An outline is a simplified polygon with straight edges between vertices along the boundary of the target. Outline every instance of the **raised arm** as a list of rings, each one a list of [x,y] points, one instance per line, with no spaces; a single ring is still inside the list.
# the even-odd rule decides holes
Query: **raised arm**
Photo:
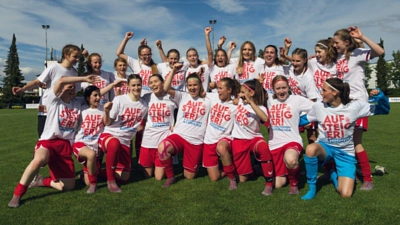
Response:
[[[213,55],[210,39],[209,35],[212,31],[212,28],[210,27],[206,27],[204,31],[205,35],[206,45],[208,59],[207,62],[208,66],[211,67],[213,63]]]
[[[22,87],[12,87],[12,93],[15,95],[19,94],[27,90],[31,89],[40,85],[42,83],[37,79],[34,80],[29,82],[24,86]]]
[[[167,92],[173,99],[175,96],[176,89],[175,91],[175,89],[171,87],[171,83],[174,76],[177,71],[183,67],[183,64],[181,63],[175,63],[172,69],[166,79],[164,83],[164,91]]]
[[[365,43],[370,47],[371,51],[370,59],[372,59],[378,56],[380,56],[384,54],[385,53],[384,49],[373,41],[368,38],[364,35],[362,33],[360,29],[356,26],[351,26],[353,27],[349,27],[348,30],[349,31],[351,36],[356,39],[360,39],[361,41]]]
[[[61,94],[65,85],[70,84],[81,82],[86,82],[91,83],[100,82],[100,80],[99,76],[95,75],[90,75],[88,76],[73,76],[61,77],[57,83],[55,85],[53,89],[53,90],[57,97],[58,96]]]
[[[128,57],[125,53],[124,55],[124,50],[126,45],[130,38],[131,39],[134,35],[134,33],[132,32],[127,32],[125,35],[125,36],[118,48],[116,54],[117,56],[126,60],[128,60]]]
[[[227,54],[227,61],[229,64],[231,57],[231,56],[233,52],[233,51],[236,47],[236,42],[231,42],[229,46],[229,48]]]
[[[104,109],[104,115],[102,119],[105,126],[107,126],[111,124],[112,123],[112,119],[110,117],[110,112],[112,108],[113,104],[113,102],[107,102],[106,104],[105,102]]]
[[[284,40],[284,48],[285,46],[283,57],[287,60],[291,61],[292,59],[291,55],[290,57],[289,55],[289,51],[292,44],[292,43],[291,39],[286,37]]]
[[[168,62],[168,60],[167,56],[166,56],[164,51],[162,47],[162,41],[160,40],[156,40],[156,45],[158,49],[162,62]]]
[[[243,93],[239,93],[238,96],[240,98],[246,97],[245,98],[255,112],[258,117],[259,117],[262,122],[264,122],[268,121],[268,117],[266,113],[253,101],[251,97]]]
[[[125,80],[117,79],[119,80],[116,80],[105,87],[101,89],[100,90],[100,95],[104,95],[105,94],[111,90],[115,87],[119,85],[121,85],[119,84]]]

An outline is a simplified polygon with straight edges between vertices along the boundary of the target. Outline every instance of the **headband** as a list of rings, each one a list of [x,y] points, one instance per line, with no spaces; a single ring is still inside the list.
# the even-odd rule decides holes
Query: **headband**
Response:
[[[253,91],[255,91],[253,89],[246,84],[244,82],[243,86],[247,88],[248,90]]]
[[[325,82],[330,88],[339,92],[341,92],[339,90],[334,87],[326,81]]]
[[[322,43],[317,43],[317,45],[323,46],[323,47],[327,48],[329,47]]]

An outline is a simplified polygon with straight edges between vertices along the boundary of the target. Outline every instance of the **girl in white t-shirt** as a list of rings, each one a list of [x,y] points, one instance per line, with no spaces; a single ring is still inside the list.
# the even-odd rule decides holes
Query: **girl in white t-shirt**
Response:
[[[217,82],[221,80],[222,78],[226,77],[234,79],[236,78],[236,64],[232,63],[229,63],[229,59],[232,52],[236,45],[233,41],[231,44],[228,53],[221,48],[225,40],[225,37],[222,37],[217,45],[219,46],[215,53],[214,59],[211,57],[213,53],[209,36],[210,32],[212,31],[210,27],[205,29],[205,32],[206,44],[208,56],[208,65],[210,72],[209,77],[210,75],[210,84],[209,88],[210,88],[212,92],[217,92]]]
[[[278,50],[276,46],[272,45],[269,45],[265,47],[264,51],[264,55],[263,55],[265,63],[262,66],[261,74],[260,76],[263,81],[263,86],[266,91],[267,91],[269,96],[273,96],[272,79],[277,75],[285,75],[284,68],[287,70],[289,66],[284,66],[278,57]]]
[[[96,191],[97,179],[97,175],[100,164],[97,160],[98,150],[98,140],[100,135],[104,129],[103,117],[104,111],[99,109],[101,98],[100,89],[94,85],[87,86],[84,91],[84,99],[87,103],[83,105],[79,123],[80,127],[75,137],[75,141],[73,145],[73,151],[79,163],[83,164],[84,183],[89,187],[87,191],[88,194],[92,194]]]
[[[239,182],[245,182],[253,173],[250,155],[252,152],[255,156],[256,160],[260,161],[266,184],[266,185],[262,194],[268,196],[272,194],[273,166],[272,157],[268,145],[265,141],[263,136],[260,131],[260,124],[266,122],[268,118],[264,104],[266,103],[265,98],[265,92],[261,84],[258,80],[254,79],[245,82],[241,87],[239,95],[240,99],[234,121],[234,127],[232,133],[233,140],[232,145],[232,149],[233,161],[239,176]]]
[[[234,124],[234,117],[237,111],[237,107],[232,103],[232,95],[236,98],[240,89],[240,84],[236,80],[229,78],[223,78],[217,83],[218,89],[218,93],[207,93],[207,98],[210,99],[211,105],[206,132],[204,138],[203,167],[207,168],[208,175],[213,182],[221,178],[221,174],[219,168],[219,159],[220,157],[223,167],[223,171],[230,181],[229,190],[233,190],[237,188],[237,184],[235,176],[235,167],[232,162],[231,152],[232,146],[231,144],[232,140],[232,131]]]
[[[45,129],[35,147],[34,158],[27,167],[14,191],[13,197],[7,206],[15,208],[19,206],[21,197],[26,193],[28,187],[36,187],[40,186],[51,187],[60,191],[72,190],[75,186],[75,178],[74,163],[71,156],[72,152],[71,142],[73,141],[76,126],[80,117],[81,107],[81,102],[74,99],[75,91],[75,82],[96,82],[96,76],[78,77],[73,76],[60,78],[54,85],[52,89],[48,91],[47,106],[48,117],[45,124]],[[48,165],[50,172],[50,177],[38,176],[36,180],[32,182],[35,176],[44,165]]]
[[[114,72],[115,78],[115,80],[122,80],[120,84],[118,86],[114,87],[114,92],[110,92],[112,93],[111,101],[116,96],[127,94],[129,91],[128,85],[127,82],[127,70],[128,64],[126,60],[122,58],[119,57],[115,59],[114,64],[115,74]]]
[[[115,97],[113,101],[106,105],[105,110],[105,118],[104,122],[106,126],[99,139],[99,147],[106,155],[106,172],[108,188],[112,192],[121,192],[121,189],[117,186],[116,181],[125,182],[129,179],[131,168],[131,154],[130,147],[133,137],[135,136],[144,117],[147,112],[147,101],[141,98],[142,80],[140,76],[136,74],[132,74],[128,76],[128,84],[130,91],[128,94]]]
[[[172,76],[168,76],[164,84],[164,89],[173,99],[179,106],[176,123],[172,134],[162,141],[158,146],[159,158],[164,169],[167,179],[163,186],[164,187],[169,187],[175,180],[171,156],[183,152],[183,158],[184,176],[188,179],[193,179],[196,175],[198,169],[201,163],[201,158],[203,149],[204,135],[206,128],[208,115],[210,108],[210,101],[203,95],[205,94],[200,77],[196,74],[190,74],[186,79],[186,84],[187,92],[178,91],[171,87]],[[183,65],[180,63],[175,64],[171,73],[172,74],[180,70]]]
[[[338,53],[336,65],[338,78],[342,79],[350,85],[350,98],[360,100],[367,102],[368,98],[368,94],[365,85],[365,77],[364,68],[365,62],[376,57],[384,54],[384,50],[376,43],[365,36],[358,27],[350,27],[347,29],[343,29],[336,31],[333,38],[334,40],[334,46]],[[371,190],[373,187],[371,172],[368,156],[362,144],[362,140],[363,132],[368,129],[368,117],[364,118],[360,118],[356,124],[356,129],[354,129],[354,144],[356,151],[356,156],[359,163],[363,178],[363,184],[360,189],[363,190]],[[371,49],[366,49],[358,48],[359,45],[355,39],[361,40],[361,41],[366,43]]]
[[[49,92],[62,76],[78,76],[78,74],[74,67],[79,60],[81,53],[80,48],[75,45],[68,44],[63,47],[62,52],[62,56],[61,63],[55,63],[50,65],[46,65],[46,68],[38,78],[34,80],[29,82],[23,87],[13,87],[12,90],[13,94],[16,95],[24,92],[40,85],[41,84],[45,84],[46,88],[41,98],[39,103],[38,114],[38,120],[37,129],[39,137],[40,137],[43,131],[47,115],[45,103],[48,101],[46,99]]]
[[[329,78],[324,83],[322,91],[323,100],[314,104],[309,113],[302,119],[302,123],[306,124],[313,121],[318,121],[319,136],[317,142],[308,145],[306,149],[306,155],[304,159],[306,170],[307,181],[309,189],[307,193],[301,198],[304,200],[309,200],[314,198],[316,194],[316,185],[318,170],[318,164],[323,164],[327,161],[334,160],[336,165],[336,171],[331,169],[331,179],[335,188],[343,198],[347,198],[352,196],[355,182],[356,166],[355,152],[353,138],[353,134],[356,124],[357,119],[367,116],[379,114],[388,114],[390,109],[390,105],[387,98],[378,90],[370,91],[373,96],[373,100],[377,100],[378,105],[372,105],[362,100],[354,100],[350,99],[350,84],[337,78]]]
[[[160,69],[160,73],[164,79],[164,80],[168,79],[169,76],[172,75],[172,70],[175,64],[179,62],[180,58],[180,54],[178,50],[176,49],[170,49],[167,53],[167,61],[169,62],[166,62],[159,64]],[[189,66],[189,64],[187,63],[183,63],[183,66],[177,71],[173,75],[172,81],[171,83],[171,87],[179,91],[184,91],[185,83],[185,78],[186,72]]]
[[[282,75],[276,75],[272,81],[272,84],[274,91],[273,97],[268,99],[268,106],[270,119],[269,136],[268,144],[273,158],[275,173],[275,188],[282,188],[287,182],[287,175],[290,185],[290,189],[289,194],[299,194],[298,185],[300,172],[299,161],[299,157],[303,149],[302,137],[300,136],[298,127],[301,113],[309,111],[314,103],[301,96],[295,95],[289,95],[289,83],[287,78]]]
[[[144,131],[142,144],[140,152],[139,164],[144,168],[143,172],[145,177],[150,177],[154,175],[156,180],[161,180],[164,174],[164,170],[159,160],[157,148],[161,141],[165,139],[171,132],[171,129],[174,124],[174,111],[177,107],[171,96],[164,91],[164,80],[160,74],[153,74],[150,78],[149,84],[153,92],[144,96],[145,99],[149,99],[147,118],[146,125]]]
[[[262,69],[263,65],[265,62],[264,60],[256,56],[256,49],[254,45],[251,41],[244,41],[240,48],[239,57],[240,58],[235,58],[230,60],[236,67],[236,72],[237,76],[236,79],[242,84],[248,80],[257,79],[259,79],[260,74],[262,73]]]

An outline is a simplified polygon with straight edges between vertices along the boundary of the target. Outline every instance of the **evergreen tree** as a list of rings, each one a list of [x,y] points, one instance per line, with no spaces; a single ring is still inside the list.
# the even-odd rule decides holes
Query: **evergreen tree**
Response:
[[[400,52],[399,50],[396,52],[393,51],[392,55],[393,57],[393,61],[389,63],[388,64],[389,77],[396,89],[400,88]]]
[[[7,59],[4,66],[5,67],[4,71],[5,75],[3,79],[3,95],[1,99],[1,102],[6,104],[13,103],[20,103],[23,95],[15,96],[12,93],[12,87],[17,87],[15,86],[22,87],[24,84],[21,82],[25,79],[19,68],[19,59],[17,51],[16,40],[15,34],[13,34],[13,37],[11,45],[9,50]]]
[[[387,68],[386,61],[384,58],[385,54],[384,54],[380,56],[379,56],[375,70],[376,70],[377,80],[377,85],[386,95],[387,93],[389,81],[388,72]],[[380,41],[379,45],[383,48],[384,48],[384,42],[381,38]]]
[[[371,78],[372,70],[370,64],[371,63],[366,62],[364,71],[365,77],[365,86],[368,90],[369,86],[368,83]]]
[[[264,58],[264,51],[261,49],[259,49],[258,53],[258,57],[262,59]]]
[[[78,69],[77,67],[78,76],[82,76],[85,73],[86,69],[85,62],[85,58],[81,53],[78,63]],[[84,52],[82,51],[86,49],[83,46],[83,44],[81,44],[81,49],[80,47],[81,52]]]

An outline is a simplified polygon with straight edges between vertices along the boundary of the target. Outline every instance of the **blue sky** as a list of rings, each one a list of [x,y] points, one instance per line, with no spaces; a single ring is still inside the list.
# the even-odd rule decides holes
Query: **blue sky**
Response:
[[[52,47],[59,58],[62,47],[66,44],[82,45],[91,52],[99,52],[103,57],[103,70],[114,71],[113,66],[116,50],[127,31],[133,31],[135,35],[126,46],[125,53],[137,59],[137,48],[141,39],[146,37],[153,50],[153,59],[157,62],[161,62],[154,42],[158,39],[162,39],[164,50],[174,48],[179,49],[182,58],[189,47],[196,47],[202,59],[206,56],[204,36],[204,28],[209,25],[209,19],[217,20],[214,37],[216,43],[220,36],[225,35],[228,41],[235,41],[239,47],[242,42],[248,40],[252,41],[258,50],[270,44],[282,46],[284,37],[290,37],[294,43],[292,48],[301,47],[312,53],[316,41],[332,36],[336,30],[353,25],[358,25],[365,35],[378,43],[380,36],[385,41],[386,59],[391,59],[391,53],[400,49],[399,43],[400,31],[400,1],[388,0],[375,1],[371,0],[359,1],[329,0],[314,1],[310,0],[296,1],[288,1],[250,0],[246,1],[228,0],[133,0],[126,1],[82,0],[54,1],[38,0],[34,1],[16,0],[1,0],[0,5],[1,24],[0,35],[0,80],[4,74],[3,70],[13,33],[16,35],[21,68],[26,80],[30,80],[43,71],[43,62],[45,58],[45,32],[41,24],[50,24],[47,36],[48,40],[48,48]],[[237,49],[233,54],[238,55]]]

